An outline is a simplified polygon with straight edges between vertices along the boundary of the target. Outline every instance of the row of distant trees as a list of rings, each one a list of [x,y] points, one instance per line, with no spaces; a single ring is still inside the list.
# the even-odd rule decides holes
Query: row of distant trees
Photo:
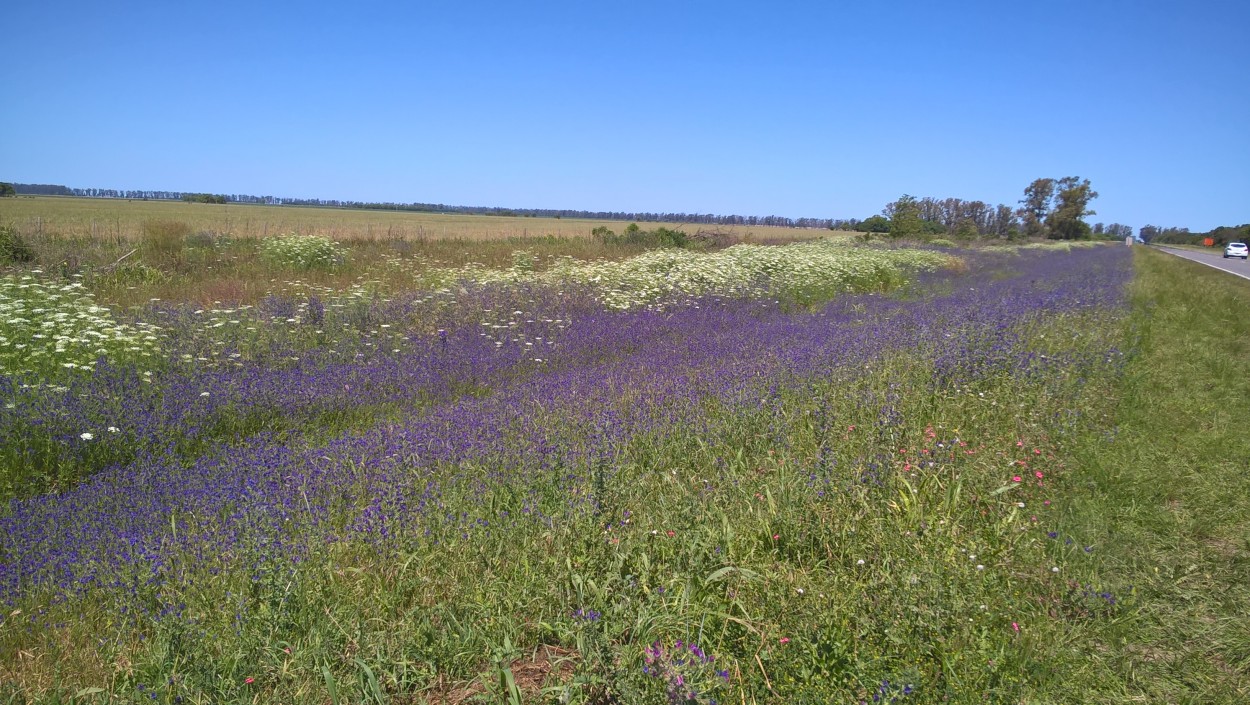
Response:
[[[805,218],[790,218],[776,215],[762,216],[699,214],[663,212],[592,211],[568,209],[539,209],[463,206],[443,204],[345,201],[341,200],[287,198],[238,194],[211,194],[170,191],[72,188],[61,185],[13,183],[17,194],[148,200],[179,200],[195,202],[281,205],[400,211],[517,217],[574,218],[642,222],[696,223],[700,224],[844,229],[858,222],[853,219]]]
[[[196,193],[185,193],[181,195],[181,201],[189,202],[215,204],[226,204],[228,201],[228,196],[220,194]]]
[[[921,198],[905,195],[885,207],[881,213],[858,223],[856,229],[907,238],[948,237],[964,240],[1037,238],[1071,240],[1098,238],[1124,238],[1132,235],[1132,227],[1118,223],[1089,225],[1084,217],[1095,214],[1088,204],[1099,195],[1091,187],[1089,180],[1071,176],[1058,179],[1038,178],[1026,188],[1018,208],[1003,204],[993,205],[977,200]]]
[[[1159,244],[1191,244],[1195,245],[1204,244],[1208,238],[1213,246],[1222,246],[1231,242],[1250,242],[1250,223],[1234,226],[1221,226],[1206,232],[1190,232],[1188,228],[1180,227],[1163,227],[1148,225],[1141,228],[1140,236],[1145,242]]]
[[[1072,176],[1057,179],[1049,178],[1035,179],[1024,191],[1018,207],[952,198],[938,199],[928,197],[920,199],[907,195],[887,205],[881,213],[861,221],[853,220],[845,228],[899,237],[974,239],[1003,239],[1038,238],[1068,240],[1091,239],[1123,240],[1134,235],[1133,226],[1117,223],[1089,225],[1084,219],[1096,213],[1088,207],[1097,196],[1088,179]],[[1160,244],[1203,244],[1209,239],[1214,246],[1221,246],[1229,242],[1250,241],[1250,223],[1237,226],[1221,226],[1207,232],[1193,232],[1183,227],[1142,226],[1135,237],[1145,242]]]

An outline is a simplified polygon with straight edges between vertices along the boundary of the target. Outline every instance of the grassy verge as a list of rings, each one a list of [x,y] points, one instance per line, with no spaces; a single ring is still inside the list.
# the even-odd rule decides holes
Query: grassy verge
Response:
[[[1115,424],[1104,437],[1093,434],[1073,454],[1088,481],[1071,497],[1070,528],[1098,546],[1103,573],[1136,590],[1138,606],[1129,623],[1079,644],[1091,662],[1098,662],[1109,679],[1083,681],[1083,687],[1104,693],[1098,699],[1143,702],[1247,702],[1250,694],[1250,572],[1250,481],[1247,476],[1250,442],[1250,284],[1203,266],[1139,248],[1135,255],[1139,274],[1134,286],[1134,321],[1142,335],[1140,358],[1130,368],[1115,415]]]

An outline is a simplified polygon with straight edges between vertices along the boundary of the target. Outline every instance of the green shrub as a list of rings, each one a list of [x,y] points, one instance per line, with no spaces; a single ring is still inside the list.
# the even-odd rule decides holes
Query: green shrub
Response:
[[[28,263],[35,259],[34,253],[28,245],[13,228],[5,226],[0,228],[0,264]]]
[[[536,260],[533,253],[525,250],[516,250],[511,253],[513,268],[519,272],[533,272],[536,264]]]
[[[675,247],[682,248],[686,247],[690,244],[690,240],[685,232],[661,227],[649,234],[654,236],[661,247]]]
[[[327,237],[290,234],[261,240],[259,251],[261,257],[272,264],[293,269],[332,269],[343,262],[345,255],[343,247]]]
[[[683,231],[660,227],[652,231],[644,231],[636,223],[632,223],[625,228],[624,234],[618,235],[603,225],[592,230],[592,236],[609,245],[635,245],[650,248],[688,248],[700,243],[696,243]]]

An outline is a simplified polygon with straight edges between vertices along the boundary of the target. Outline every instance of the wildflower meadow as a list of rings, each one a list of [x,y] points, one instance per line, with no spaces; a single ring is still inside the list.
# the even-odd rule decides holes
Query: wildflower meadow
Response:
[[[0,275],[0,681],[6,702],[309,703],[872,703],[1129,701],[1193,693],[1196,701],[1233,702],[1247,688],[1245,628],[1221,620],[1247,602],[1244,587],[1209,592],[1246,568],[1236,528],[1248,526],[1246,500],[1224,498],[1226,525],[1206,525],[1205,548],[1187,559],[1148,535],[1149,493],[1169,489],[1190,513],[1207,506],[1167,478],[1134,475],[1152,458],[1152,472],[1181,478],[1203,457],[1214,478],[1237,475],[1225,455],[1180,459],[1194,445],[1162,443],[1142,407],[1170,408],[1163,333],[1173,262],[1120,246],[957,249],[830,240],[701,250],[657,249],[610,261],[514,252],[509,265],[416,263],[399,252],[380,266],[413,270],[408,288],[317,278],[354,265],[352,244],[296,235],[261,243],[267,290],[246,300],[154,300],[124,309],[101,302],[117,282],[33,265]],[[1215,641],[1198,667],[1188,638],[1206,618]],[[1157,610],[1183,586],[1190,601],[1183,615]],[[1180,522],[1154,533],[1192,536]]]

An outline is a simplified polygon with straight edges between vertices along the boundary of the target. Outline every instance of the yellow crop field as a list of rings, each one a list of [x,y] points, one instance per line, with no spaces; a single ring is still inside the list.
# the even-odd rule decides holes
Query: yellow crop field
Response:
[[[23,197],[0,199],[0,224],[9,225],[25,236],[54,235],[129,239],[138,238],[145,220],[183,221],[195,231],[243,237],[261,237],[289,233],[325,236],[342,240],[375,239],[442,239],[491,240],[546,237],[570,238],[589,237],[593,228],[605,226],[620,233],[628,222],[589,219],[512,217],[344,209],[324,207],[188,203],[177,201],[153,201],[57,197]],[[655,224],[688,231],[713,230],[747,241],[810,239],[830,234],[828,230],[761,226],[728,226],[684,223]]]

